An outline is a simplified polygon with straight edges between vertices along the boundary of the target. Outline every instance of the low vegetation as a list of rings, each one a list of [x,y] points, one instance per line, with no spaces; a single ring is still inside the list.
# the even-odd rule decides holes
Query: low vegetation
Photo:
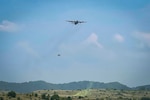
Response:
[[[146,90],[126,90],[108,89],[86,89],[84,90],[42,90],[34,91],[30,93],[17,93],[13,91],[0,91],[0,100],[150,100],[150,91]]]
[[[9,91],[11,92],[8,92],[7,96],[10,97],[16,98],[14,97],[16,97],[16,93],[13,91]]]

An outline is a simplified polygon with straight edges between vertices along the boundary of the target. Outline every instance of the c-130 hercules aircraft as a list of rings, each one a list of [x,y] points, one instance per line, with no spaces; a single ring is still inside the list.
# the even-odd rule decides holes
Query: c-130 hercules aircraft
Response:
[[[81,21],[75,20],[77,21],[71,21],[67,20],[67,22],[70,22],[74,24],[75,25],[79,24],[80,23],[87,23],[85,21]]]

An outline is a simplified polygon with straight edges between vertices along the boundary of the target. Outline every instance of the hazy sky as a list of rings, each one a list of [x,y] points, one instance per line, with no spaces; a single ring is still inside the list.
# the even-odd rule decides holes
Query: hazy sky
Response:
[[[19,82],[42,80],[52,83],[63,83],[86,80],[104,82],[112,82],[117,81],[129,86],[136,86],[150,84],[150,14],[150,0],[0,0],[0,81]],[[82,24],[74,25],[71,23],[65,21],[68,20],[82,20],[88,22]],[[61,57],[56,55],[61,54]]]

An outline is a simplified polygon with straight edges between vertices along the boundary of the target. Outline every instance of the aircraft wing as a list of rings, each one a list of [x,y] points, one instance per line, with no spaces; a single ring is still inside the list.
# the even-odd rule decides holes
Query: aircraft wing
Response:
[[[87,23],[84,21],[79,21],[79,23]]]
[[[67,20],[67,22],[73,22],[74,23],[76,21],[71,21]]]

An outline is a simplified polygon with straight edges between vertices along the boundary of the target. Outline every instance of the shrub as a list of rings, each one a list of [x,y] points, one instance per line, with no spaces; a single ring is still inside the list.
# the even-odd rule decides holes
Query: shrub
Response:
[[[150,100],[150,98],[148,97],[142,97],[141,100]]]
[[[81,99],[85,97],[79,96],[78,99]]]
[[[38,97],[38,95],[39,94],[35,93],[35,97]]]
[[[21,98],[19,97],[17,97],[17,100],[21,100]]]
[[[9,91],[11,92],[8,92],[7,96],[15,98],[16,97],[16,93],[13,91]]]
[[[0,97],[0,100],[4,100],[3,97]]]
[[[44,100],[49,100],[49,96],[50,95],[46,96],[45,92],[44,94],[42,94],[41,98]]]
[[[42,99],[46,99],[46,94],[42,94],[41,97]]]
[[[67,100],[71,100],[73,99],[69,96],[68,95]]]

